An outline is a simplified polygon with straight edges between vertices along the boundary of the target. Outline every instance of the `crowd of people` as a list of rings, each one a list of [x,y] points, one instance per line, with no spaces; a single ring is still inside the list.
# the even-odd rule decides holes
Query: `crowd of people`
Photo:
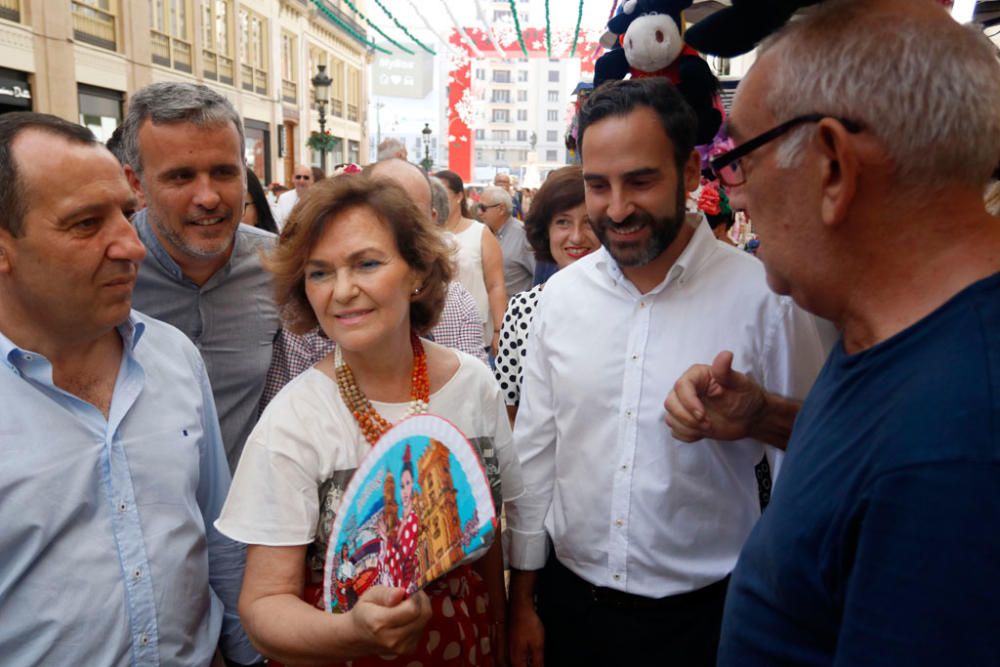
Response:
[[[724,132],[733,142],[710,160],[718,191],[700,197],[707,215],[684,205],[703,178],[694,114],[674,85],[656,76],[602,84],[578,116],[581,164],[552,171],[519,217],[509,180],[484,189],[474,215],[461,177],[449,170],[430,175],[406,160],[405,146],[387,143],[370,166],[342,165],[329,176],[300,164],[286,193],[264,187],[244,163],[243,121],[229,101],[206,86],[172,82],[149,85],[131,97],[124,122],[107,149],[80,125],[32,111],[0,115],[0,453],[0,663],[15,665],[608,665],[1000,665],[1000,564],[1000,343],[1000,229],[983,196],[1000,159],[1000,63],[990,42],[928,0],[828,0],[769,37],[738,89]],[[412,461],[399,477],[402,517],[379,530],[404,535],[384,577],[343,614],[323,611],[322,582],[330,530],[348,483],[378,438],[402,418],[425,412],[455,423],[477,451],[507,530],[477,557],[409,596],[392,584],[411,563],[415,515]],[[762,242],[756,258],[734,247],[724,231],[735,210],[747,211]]]

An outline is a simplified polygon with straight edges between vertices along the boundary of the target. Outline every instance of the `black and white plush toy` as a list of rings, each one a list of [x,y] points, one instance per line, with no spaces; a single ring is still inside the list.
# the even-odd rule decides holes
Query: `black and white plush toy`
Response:
[[[698,144],[710,143],[719,128],[722,118],[718,96],[718,81],[705,61],[691,48],[685,45],[682,36],[682,11],[692,5],[692,0],[626,0],[616,15],[608,21],[607,31],[600,40],[601,45],[609,50],[595,62],[595,87],[608,80],[657,76],[665,77],[675,84],[694,109],[699,121]]]

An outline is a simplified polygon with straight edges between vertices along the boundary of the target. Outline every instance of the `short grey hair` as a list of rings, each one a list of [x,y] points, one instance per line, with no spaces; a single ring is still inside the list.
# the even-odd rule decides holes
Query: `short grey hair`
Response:
[[[138,137],[141,126],[149,118],[153,124],[191,123],[199,127],[210,127],[232,123],[238,132],[240,144],[240,161],[242,165],[245,152],[245,137],[242,119],[236,109],[224,96],[204,85],[181,82],[161,82],[149,85],[136,92],[130,99],[126,116],[122,124],[121,141],[121,152],[125,164],[130,165],[134,172],[141,177],[143,169]]]
[[[437,223],[443,225],[448,219],[450,212],[450,208],[448,192],[443,183],[438,178],[430,177],[429,181],[431,188],[432,207],[437,213]]]
[[[387,138],[379,144],[378,149],[377,160],[380,161],[392,158],[401,157],[397,154],[402,150],[406,149],[405,145],[398,139],[394,138]]]
[[[947,20],[942,10],[942,21],[934,24],[923,18],[906,15],[893,16],[890,22],[884,13],[871,11],[867,0],[831,0],[803,13],[761,47],[761,57],[773,49],[774,65],[766,106],[779,122],[807,113],[823,113],[859,122],[883,144],[892,163],[897,182],[905,189],[935,189],[945,182],[986,183],[1000,160],[1000,67],[992,44],[979,29]],[[795,166],[806,142],[815,135],[815,123],[796,129],[784,140],[777,154],[778,164],[787,168]]]
[[[511,195],[503,188],[495,186],[489,186],[484,188],[480,196],[481,203],[485,199],[489,205],[503,204],[508,218],[513,210],[513,201]]]

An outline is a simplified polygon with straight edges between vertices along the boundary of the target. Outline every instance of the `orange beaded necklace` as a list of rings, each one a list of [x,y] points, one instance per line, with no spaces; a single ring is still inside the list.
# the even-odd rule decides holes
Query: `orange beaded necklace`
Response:
[[[343,358],[338,345],[335,351],[335,377],[341,397],[354,417],[365,438],[371,445],[375,444],[380,436],[392,426],[375,410],[370,401],[357,385],[353,372]],[[425,351],[420,339],[415,333],[411,333],[411,345],[413,352],[413,366],[411,380],[410,405],[404,417],[427,412],[429,397],[429,378]]]

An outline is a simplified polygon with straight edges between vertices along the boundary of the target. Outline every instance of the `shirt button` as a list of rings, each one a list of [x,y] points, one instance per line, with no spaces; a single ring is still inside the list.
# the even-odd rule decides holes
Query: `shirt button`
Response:
[[[123,513],[127,511],[127,506],[125,502],[121,502],[118,507],[119,511]]]
[[[625,522],[621,519],[617,519],[615,522],[616,527],[620,527],[619,528],[623,527],[624,523]]]
[[[646,303],[645,301],[641,301],[640,304],[640,308],[644,308],[646,307]]]
[[[23,358],[27,361],[31,361],[34,359],[33,355],[29,354],[25,354]]]
[[[614,573],[612,578],[616,581],[618,581],[621,579],[621,575],[616,573],[615,575]]]
[[[639,359],[639,355],[637,354],[633,354],[631,357],[632,360],[637,360]]]
[[[140,568],[136,568],[133,572],[133,576],[137,579],[141,577],[141,570]]]
[[[627,464],[623,464],[620,469],[623,471],[627,471],[628,467],[628,465]]]
[[[632,415],[632,411],[631,409],[627,409],[625,414],[626,414],[627,417],[631,417]]]
[[[140,635],[140,642],[143,646],[148,645],[149,641],[148,634],[144,633]]]

